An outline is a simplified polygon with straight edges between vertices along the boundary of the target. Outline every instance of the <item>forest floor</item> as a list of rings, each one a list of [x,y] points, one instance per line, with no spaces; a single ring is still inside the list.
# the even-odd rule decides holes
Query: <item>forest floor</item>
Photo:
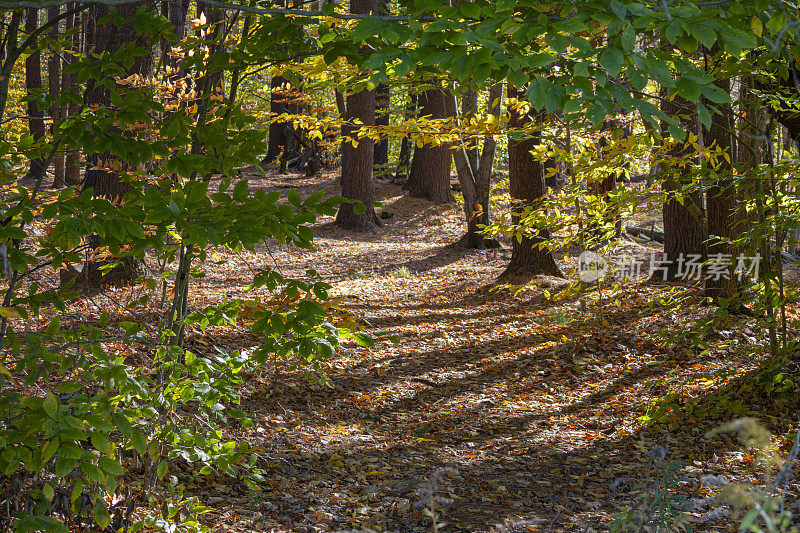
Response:
[[[727,324],[693,336],[699,322],[713,314],[695,287],[642,282],[605,289],[601,304],[596,291],[553,303],[539,289],[516,296],[493,285],[507,262],[508,251],[467,251],[448,246],[460,237],[464,226],[459,205],[438,206],[410,197],[389,182],[379,182],[376,195],[391,216],[376,234],[355,234],[339,230],[328,217],[314,225],[316,251],[275,244],[249,252],[221,254],[225,262],[210,269],[208,278],[194,281],[192,306],[200,307],[242,294],[252,268],[271,266],[287,275],[302,276],[307,268],[315,269],[369,329],[385,329],[400,340],[365,348],[348,341],[332,362],[329,387],[311,386],[300,372],[276,375],[271,367],[246,378],[242,407],[256,423],[251,430],[232,425],[226,437],[249,443],[258,453],[267,478],[258,492],[235,480],[176,468],[173,472],[213,510],[202,519],[214,531],[606,531],[623,510],[642,519],[655,516],[659,493],[698,531],[729,531],[732,523],[713,498],[725,480],[758,487],[770,483],[761,460],[771,454],[784,454],[791,443],[784,435],[795,421],[796,411],[775,409],[779,403],[754,390],[742,391],[766,356],[765,333],[755,329],[753,318],[731,318]],[[240,325],[191,332],[189,350],[251,350],[257,340]],[[729,420],[749,414],[760,418],[777,435],[759,452],[745,447],[734,433],[708,434]],[[334,174],[310,178],[272,175],[252,180],[251,186],[269,189],[297,188],[303,197],[320,189],[338,191]],[[625,252],[645,255],[660,250],[627,240],[622,246]],[[787,500],[797,501],[797,489],[792,486]],[[657,423],[645,424],[639,417],[650,415]],[[114,289],[123,302],[125,289]]]

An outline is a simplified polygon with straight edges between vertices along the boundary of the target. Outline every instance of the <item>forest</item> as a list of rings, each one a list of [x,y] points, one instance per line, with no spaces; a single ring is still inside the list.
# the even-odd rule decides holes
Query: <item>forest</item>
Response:
[[[788,532],[800,530],[800,338],[800,2],[780,0],[0,0],[0,532],[268,531],[273,532],[650,532],[691,531]]]

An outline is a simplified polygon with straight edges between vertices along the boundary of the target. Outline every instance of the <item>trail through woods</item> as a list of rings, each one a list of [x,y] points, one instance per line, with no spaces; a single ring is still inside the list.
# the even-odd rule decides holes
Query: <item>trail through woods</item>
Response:
[[[656,480],[671,461],[679,468],[676,489],[697,530],[722,531],[723,522],[706,514],[717,506],[710,497],[720,489],[702,476],[717,474],[748,483],[765,482],[755,456],[743,448],[734,435],[705,436],[707,431],[736,416],[699,419],[678,411],[650,428],[638,421],[653,400],[674,391],[674,405],[706,405],[726,382],[737,384],[764,358],[763,333],[750,331],[747,319],[736,319],[729,328],[709,334],[710,342],[738,340],[750,346],[747,350],[715,349],[704,355],[687,340],[660,347],[659,333],[674,333],[712,310],[700,304],[700,294],[679,285],[676,293],[689,298],[680,308],[647,303],[667,290],[663,285],[642,283],[624,288],[621,307],[607,301],[601,326],[594,303],[583,308],[577,298],[551,303],[538,291],[516,298],[490,287],[507,262],[506,251],[465,251],[447,246],[461,237],[463,223],[458,205],[440,206],[408,197],[396,186],[380,181],[375,193],[390,217],[376,234],[348,234],[322,219],[315,227],[315,252],[272,244],[253,253],[223,253],[208,277],[193,281],[191,307],[199,308],[226,297],[241,296],[251,268],[269,265],[295,277],[314,267],[369,329],[385,329],[399,338],[399,343],[381,342],[369,350],[349,341],[329,370],[332,388],[310,386],[301,374],[283,373],[275,383],[273,367],[245,378],[243,408],[256,423],[253,429],[228,426],[226,438],[247,442],[257,450],[267,479],[258,493],[229,478],[201,475],[188,464],[173,464],[170,471],[214,510],[202,519],[212,530],[319,531],[353,530],[432,531],[434,520],[441,531],[604,531],[617,511],[647,499],[643,485]],[[187,348],[199,352],[252,349],[254,341],[242,324],[188,333]],[[322,188],[336,192],[334,175],[313,178],[274,176],[253,180],[251,186],[282,190],[288,183],[304,196]],[[82,302],[89,314],[108,303],[97,295]],[[122,301],[135,297],[128,289],[113,289],[110,294]],[[794,416],[788,411],[771,426],[785,429]],[[147,365],[146,356],[128,352],[129,361]],[[741,410],[758,412],[759,405],[746,405]],[[652,250],[629,243],[643,254]],[[783,446],[786,439],[776,437],[773,444]],[[732,376],[718,373],[733,368]]]

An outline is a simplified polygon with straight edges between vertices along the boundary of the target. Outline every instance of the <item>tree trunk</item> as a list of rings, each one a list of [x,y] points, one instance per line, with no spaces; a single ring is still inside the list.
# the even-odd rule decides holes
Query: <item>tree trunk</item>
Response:
[[[388,84],[384,83],[380,83],[376,88],[375,92],[376,108],[375,125],[384,127],[389,125],[390,121],[390,88]],[[384,133],[379,140],[375,142],[374,153],[374,165],[377,176],[384,177],[389,175],[388,165],[389,155],[389,137]],[[389,0],[375,0],[374,5],[374,12],[379,15],[389,15]]]
[[[450,184],[451,155],[448,145],[441,144],[437,146],[427,145],[415,149],[408,181],[405,186],[412,196],[425,198],[437,204],[451,203],[454,199]],[[445,99],[443,92],[438,89],[429,89],[419,96],[421,106],[420,115],[436,119],[446,118]]]
[[[342,126],[342,172],[341,176],[342,196],[349,199],[357,200],[366,205],[366,211],[360,215],[356,213],[351,203],[342,203],[336,215],[336,224],[345,229],[366,232],[374,232],[380,223],[373,206],[373,188],[372,184],[374,155],[374,142],[368,138],[358,140],[355,147],[346,137],[352,137],[359,128],[353,121],[358,118],[364,126],[374,126],[375,114],[375,91],[363,90],[347,96],[345,121]],[[368,13],[373,5],[372,0],[351,0],[351,13],[356,14]]]
[[[118,258],[93,258],[85,264],[79,275],[79,282],[90,284],[107,283],[121,284],[132,281],[146,271],[145,262],[129,256]],[[112,55],[125,44],[137,38],[133,22],[128,22],[120,28],[113,27],[111,21],[104,25],[99,25],[99,20],[110,11],[107,5],[94,5],[90,8],[87,31],[87,50],[92,50],[97,53],[106,52]],[[101,196],[111,201],[119,201],[130,188],[128,183],[122,181],[119,172],[102,167],[101,161],[107,163],[114,158],[113,154],[107,152],[103,154],[91,154],[88,158],[88,165],[85,171],[82,190],[93,189],[93,196]],[[90,80],[87,98],[88,105],[106,107],[111,105],[110,90],[97,80]],[[146,75],[152,67],[152,56],[148,54],[137,59],[126,72],[132,74]],[[120,16],[127,18],[132,16],[140,4],[119,5]],[[100,269],[104,264],[118,261],[122,263],[103,275]],[[100,245],[99,240],[93,236],[88,239],[94,248]]]
[[[694,273],[688,270],[687,261],[697,262],[705,259],[705,242],[707,238],[707,231],[703,226],[703,221],[699,219],[704,217],[702,199],[698,194],[684,196],[683,203],[674,198],[665,203],[662,209],[664,233],[664,250],[667,264],[661,266],[666,268],[661,275],[668,280],[686,279],[688,274],[691,280]],[[697,126],[693,116],[694,106],[686,100],[676,96],[672,101],[662,100],[661,109],[666,115],[673,116],[690,114],[688,118],[681,118],[681,127],[690,134],[697,134]],[[675,165],[661,170],[665,178],[664,190],[671,194],[677,191],[684,185],[690,162],[682,165]],[[669,157],[677,158],[686,157],[692,147],[686,143],[677,143],[668,153]],[[666,139],[669,135],[666,123],[662,123],[662,136]]]
[[[376,91],[376,109],[375,126],[388,126],[390,121],[390,90],[387,84],[382,83],[377,86]],[[382,175],[389,173],[385,167],[388,163],[389,147],[389,138],[384,134],[379,141],[375,141],[374,156],[374,164],[378,173]]]
[[[606,227],[613,225],[615,229],[614,236],[618,238],[621,234],[621,219],[619,213],[619,206],[611,205],[610,194],[617,186],[618,181],[622,176],[622,170],[613,170],[604,178],[590,184],[589,190],[592,194],[606,202],[607,206],[603,222],[600,228],[594,230],[595,235],[600,239],[606,232]],[[624,140],[630,136],[631,131],[628,126],[613,118],[607,118],[603,123],[600,130],[601,136],[598,142],[599,158],[604,160],[610,152],[609,146],[613,145],[613,141]],[[629,170],[629,165],[626,165],[623,170]]]
[[[50,51],[50,55],[47,59],[47,82],[49,94],[56,95],[61,93],[61,57],[52,51]],[[53,187],[62,187],[67,184],[64,180],[64,155],[58,152],[53,158]],[[64,114],[58,102],[54,102],[50,107],[50,132],[55,140],[56,134],[56,129]],[[60,6],[54,6],[47,10],[47,16],[48,20],[52,20],[58,16],[61,10]],[[58,28],[59,24],[55,24],[50,31],[50,38],[55,39],[58,35]]]
[[[169,1],[162,0],[162,6],[166,8],[168,21],[174,26],[174,32],[177,38],[178,44],[186,38],[186,25],[189,7],[189,0],[183,0]],[[167,42],[164,51],[165,55],[164,64],[177,68],[180,66],[181,58],[170,56],[169,52],[172,45]],[[177,72],[173,78],[178,77]]]
[[[394,177],[392,182],[399,184],[404,185],[408,178],[411,149],[411,144],[408,137],[404,136],[401,141],[401,145]],[[417,103],[417,95],[412,93],[406,109],[404,119],[409,119],[415,115]]]
[[[707,272],[705,283],[705,295],[720,303],[720,299],[734,300],[738,292],[734,272],[733,258],[734,252],[730,243],[720,242],[717,238],[734,239],[734,226],[736,219],[736,192],[731,163],[722,156],[716,160],[716,182],[707,190],[706,203],[710,239],[707,248],[709,259],[720,264],[713,270]],[[731,157],[735,156],[733,137],[733,114],[730,104],[716,104],[722,113],[713,115],[711,127],[703,133],[705,145],[709,147],[715,144],[718,148],[723,149]],[[730,80],[718,80],[715,84],[727,93],[730,89]],[[728,306],[731,311],[736,310],[737,304],[731,301]]]
[[[22,10],[17,10],[12,12],[10,21],[4,29],[3,41],[0,41],[0,47],[5,43],[2,67],[0,69],[0,117],[4,116],[8,100],[10,82],[15,62],[17,58],[18,36],[22,19]]]
[[[467,229],[465,234],[456,244],[464,248],[473,249],[500,248],[500,244],[496,239],[486,238],[482,233],[482,227],[489,224],[489,207],[490,187],[494,156],[496,151],[496,140],[489,136],[484,142],[482,151],[479,156],[477,142],[466,143],[453,149],[453,157],[462,191]],[[488,96],[488,113],[499,118],[503,86],[501,82],[491,87]],[[477,92],[465,92],[462,97],[462,116],[465,121],[477,114]],[[446,100],[448,114],[456,114],[455,95],[448,95]]]
[[[26,92],[30,94],[42,88],[41,54],[36,44],[34,50],[26,59],[25,64]],[[44,110],[39,108],[35,101],[28,101],[27,108],[30,134],[36,144],[45,137]],[[45,174],[45,161],[42,157],[31,158],[28,176],[38,180]],[[27,8],[25,30],[28,35],[34,32],[38,26],[39,9],[35,8]]]
[[[65,156],[64,173],[64,181],[66,185],[81,185],[80,170],[78,163],[80,155],[78,149],[67,151]],[[75,28],[80,29],[72,35],[72,47],[74,51],[80,51],[84,50],[81,41],[81,37],[83,25],[83,14],[75,14],[65,19],[65,31]],[[62,72],[62,79],[61,90],[64,92],[77,85],[77,73],[67,73],[66,68],[68,64],[75,60],[68,53],[65,57],[65,67]],[[79,105],[71,101],[62,111],[63,118],[75,114]],[[71,8],[75,5],[71,3],[68,7]]]
[[[542,163],[531,153],[541,141],[540,133],[535,133],[524,139],[508,137],[508,158],[510,195],[512,199],[521,201],[522,205],[517,206],[512,214],[512,223],[518,223],[521,209],[527,206],[536,208],[545,194]],[[539,247],[540,243],[549,239],[550,235],[548,230],[540,230],[537,235],[524,237],[520,240],[512,238],[512,257],[504,272],[500,275],[500,280],[521,279],[528,279],[540,274],[563,277],[551,251]],[[512,111],[509,121],[509,129],[521,128],[533,121],[530,115],[522,115]],[[517,89],[508,84],[508,96],[522,100],[526,92]]]
[[[269,128],[267,153],[262,162],[263,165],[269,164],[279,157],[287,142],[287,128],[290,127],[287,123],[277,122],[271,122]],[[287,112],[287,105],[286,100],[288,96],[285,89],[288,85],[288,80],[281,76],[273,76],[270,82],[270,113],[273,118]]]
[[[478,92],[474,90],[465,90],[461,97],[461,114],[464,121],[467,122],[473,117],[477,116],[478,110]],[[477,168],[479,163],[479,150],[477,140],[474,139],[469,142],[465,148],[466,155],[469,165],[473,168]],[[492,97],[490,94],[488,105],[491,109],[492,103]],[[502,95],[502,87],[501,92]]]

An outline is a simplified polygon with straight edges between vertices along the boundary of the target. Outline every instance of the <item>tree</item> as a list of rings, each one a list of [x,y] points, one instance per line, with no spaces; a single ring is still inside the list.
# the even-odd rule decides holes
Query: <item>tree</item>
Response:
[[[705,295],[718,302],[730,300],[729,310],[738,311],[740,304],[734,302],[738,289],[731,262],[734,254],[729,240],[733,238],[737,221],[736,204],[737,193],[733,175],[732,158],[735,152],[732,132],[735,131],[731,106],[727,104],[719,104],[719,113],[713,115],[710,127],[704,130],[703,140],[706,147],[722,150],[727,154],[727,158],[723,155],[715,158],[713,168],[709,168],[712,182],[706,193],[706,204],[708,223],[709,240],[707,250],[709,259],[719,263],[721,271],[707,274],[705,280]],[[730,79],[719,79],[716,85],[728,93],[730,89]],[[703,104],[712,105],[705,98]],[[709,161],[708,166],[713,167]]]
[[[383,81],[376,87],[375,94],[376,103],[375,114],[375,125],[385,127],[389,125],[390,121],[390,107],[391,93],[389,85]],[[374,166],[383,174],[388,172],[387,166],[389,161],[389,137],[384,134],[379,140],[375,141],[374,154]],[[376,14],[383,15],[389,15],[389,0],[377,0],[375,8]]]
[[[372,205],[374,197],[372,180],[373,176],[374,142],[366,137],[358,138],[359,123],[365,126],[374,126],[375,114],[375,91],[362,89],[348,95],[346,101],[346,114],[342,129],[343,138],[341,179],[342,195],[346,198],[359,201],[366,206],[366,210],[361,214],[353,203],[344,203],[340,206],[336,216],[336,224],[345,229],[366,232],[374,232],[381,224]],[[370,0],[351,0],[351,14],[368,13],[374,3]]]
[[[409,177],[405,187],[412,196],[425,198],[437,204],[451,203],[454,199],[450,184],[451,155],[449,147],[445,144],[429,145],[417,146],[414,152]],[[421,116],[437,119],[446,118],[445,94],[438,88],[431,88],[419,95],[420,109]]]
[[[65,18],[65,32],[74,31],[71,39],[73,52],[80,52],[84,50],[86,44],[81,42],[82,34],[85,40],[85,33],[82,29],[84,26],[83,21],[86,13],[75,13]],[[79,161],[81,152],[77,149],[66,151],[64,166],[64,181],[66,185],[80,185],[81,181]],[[77,73],[68,71],[67,66],[75,62],[75,58],[66,53],[62,70],[61,91],[66,92],[77,86]],[[76,102],[70,100],[66,107],[62,109],[60,114],[62,119],[74,115],[78,112],[79,106]]]
[[[87,49],[97,53],[105,52],[111,55],[124,47],[133,45],[137,40],[137,33],[131,20],[127,20],[121,27],[115,28],[110,20],[102,25],[101,20],[110,12],[107,5],[94,5],[89,10],[90,29],[87,33]],[[94,196],[102,197],[112,202],[119,202],[131,186],[121,178],[120,170],[114,168],[112,161],[116,158],[112,152],[89,154],[82,187],[84,191],[91,189]],[[85,263],[80,273],[70,272],[61,275],[63,280],[79,274],[79,281],[89,284],[108,283],[124,283],[129,282],[146,272],[146,266],[143,260],[136,259],[130,256],[124,256],[119,261],[119,265],[104,273],[101,267],[117,260],[100,257],[93,257]],[[87,92],[87,103],[91,106],[106,108],[112,107],[111,92],[106,84],[108,80],[94,79],[89,81]],[[145,54],[137,58],[124,68],[127,74],[147,74],[152,66],[152,54]],[[139,5],[135,4],[127,4],[119,7],[120,15],[128,19],[134,15]],[[88,241],[95,251],[101,244],[99,238],[92,236]]]
[[[411,155],[411,143],[408,136],[404,135],[401,140],[401,145],[396,167],[395,174],[393,178],[393,182],[404,185],[408,178]],[[409,101],[405,108],[404,119],[410,119],[416,114],[417,100],[417,94],[412,92],[409,95]]]
[[[390,91],[389,84],[382,83],[377,86],[375,91],[376,105],[376,110],[375,125],[385,127],[389,125],[390,119]],[[374,156],[374,165],[379,169],[385,172],[384,166],[388,164],[389,160],[389,137],[385,134],[377,141],[375,141]]]
[[[61,86],[61,57],[53,51],[50,51],[47,62],[48,82],[48,92],[52,95],[56,95],[60,94]],[[57,188],[66,185],[64,178],[64,158],[63,153],[58,152],[54,154],[53,160],[54,174],[53,187]],[[51,131],[55,139],[55,128],[64,115],[62,108],[57,101],[53,101],[50,107]],[[54,21],[60,14],[60,6],[53,6],[48,9],[48,21]],[[59,23],[54,23],[51,29],[49,37],[54,40],[58,37],[59,31]]]
[[[31,54],[25,59],[26,90],[30,98],[27,105],[27,109],[30,133],[35,143],[40,141],[45,137],[44,110],[39,108],[37,101],[38,92],[42,87],[41,54],[37,45]],[[45,173],[45,160],[41,157],[34,157],[30,162],[28,175],[39,180]],[[28,36],[37,29],[39,10],[35,8],[27,8],[25,31]]]
[[[670,280],[678,280],[686,271],[682,267],[686,261],[702,261],[705,257],[705,244],[708,236],[701,194],[694,192],[684,196],[682,189],[686,185],[694,155],[688,142],[677,141],[668,151],[666,155],[672,159],[672,164],[661,169],[661,173],[664,178],[664,189],[669,197],[662,207],[664,234],[664,249],[666,265],[665,277]],[[679,117],[680,123],[687,135],[697,136],[696,110],[694,104],[676,95],[672,100],[664,98],[661,105],[661,110],[670,117]],[[662,121],[661,132],[663,140],[670,137],[668,124]]]
[[[267,153],[261,163],[265,165],[270,163],[279,157],[286,146],[289,135],[288,129],[291,128],[289,124],[283,122],[272,121],[269,128]],[[270,114],[275,117],[288,112],[287,93],[290,86],[287,79],[282,76],[278,75],[272,77],[270,81]]]
[[[495,239],[485,237],[481,232],[481,227],[489,224],[489,206],[490,188],[493,164],[497,143],[491,134],[485,140],[479,155],[477,142],[453,148],[453,157],[462,191],[467,229],[465,234],[456,244],[468,249],[500,248],[500,243]],[[503,88],[503,84],[499,83],[493,85],[489,91],[487,104],[490,115],[499,118]],[[466,90],[462,97],[462,116],[466,119],[477,114],[477,92]],[[455,95],[448,97],[448,114],[456,115]]]
[[[607,172],[601,178],[590,182],[588,188],[588,192],[604,204],[604,208],[601,214],[602,222],[588,229],[598,242],[605,240],[612,236],[606,228],[614,227],[614,237],[618,238],[621,234],[621,227],[622,221],[619,206],[615,205],[610,193],[615,190],[624,173],[630,165],[626,165],[623,170],[615,169]],[[625,139],[631,135],[630,127],[617,118],[607,117],[600,128],[600,137],[597,144],[598,155],[601,160],[609,157],[610,149],[614,142]]]
[[[0,45],[3,49],[3,61],[0,70],[0,112],[4,112],[8,102],[10,83],[14,65],[21,52],[18,45],[18,40],[22,18],[23,10],[16,10],[12,12],[10,19],[5,25],[3,39]]]
[[[530,112],[520,109],[510,110],[509,127],[511,131],[508,141],[508,164],[510,197],[519,202],[512,212],[512,223],[518,223],[526,208],[534,211],[546,193],[543,180],[543,164],[531,153],[541,141],[541,135],[537,132],[521,138],[517,136],[523,127],[535,122]],[[552,252],[540,245],[551,237],[547,229],[539,229],[535,234],[512,239],[512,258],[499,279],[528,279],[539,274],[564,277],[554,259]],[[521,100],[524,96],[524,92],[509,84],[507,96]],[[543,113],[536,111],[536,118],[543,120]]]

